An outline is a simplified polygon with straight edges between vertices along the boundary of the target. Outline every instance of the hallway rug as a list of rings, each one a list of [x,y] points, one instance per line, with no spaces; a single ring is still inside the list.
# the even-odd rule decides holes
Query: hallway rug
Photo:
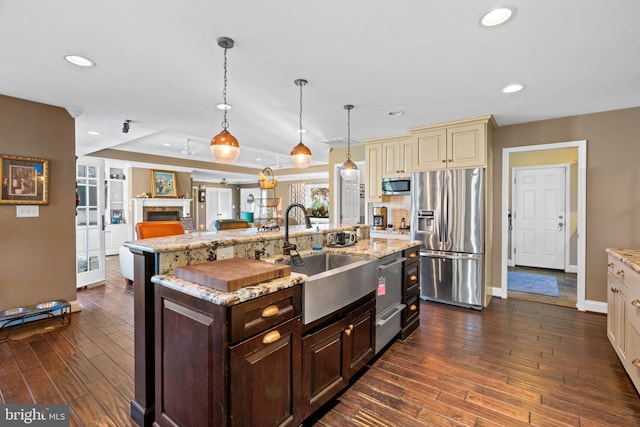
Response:
[[[558,297],[559,293],[556,277],[526,273],[514,272],[508,271],[508,290],[515,291],[540,294],[549,296]]]

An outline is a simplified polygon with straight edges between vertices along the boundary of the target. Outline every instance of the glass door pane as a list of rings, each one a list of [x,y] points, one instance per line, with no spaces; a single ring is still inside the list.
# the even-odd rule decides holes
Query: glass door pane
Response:
[[[78,159],[76,169],[76,179],[78,186],[79,204],[77,208],[76,223],[76,253],[77,287],[82,287],[94,283],[104,281],[106,276],[105,263],[104,219],[104,197],[98,197],[105,194],[105,187],[103,174],[104,166],[102,160],[85,158],[86,159]]]

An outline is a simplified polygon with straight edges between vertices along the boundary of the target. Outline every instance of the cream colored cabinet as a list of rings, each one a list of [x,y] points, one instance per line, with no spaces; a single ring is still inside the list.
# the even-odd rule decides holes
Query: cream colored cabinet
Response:
[[[365,158],[367,170],[367,177],[365,190],[366,202],[380,202],[382,198],[382,184],[381,186],[382,179],[383,151],[381,142],[374,143],[366,143]]]
[[[489,120],[483,119],[476,122],[457,125],[448,125],[440,127],[431,127],[412,129],[415,147],[415,154],[413,160],[412,170],[417,171],[451,168],[483,167],[487,165],[488,140],[487,136]]]
[[[382,178],[399,177],[405,177],[409,176],[413,170],[413,160],[415,149],[415,144],[413,139],[409,137],[403,137],[405,138],[390,139],[382,142],[382,157],[383,163]]]
[[[608,299],[607,326],[607,335],[613,347],[637,390],[640,391],[640,275],[637,271],[640,266],[634,263],[640,258],[640,250],[626,250],[608,249],[608,270],[607,277]],[[630,259],[625,257],[630,255]],[[630,267],[635,264],[635,268]]]

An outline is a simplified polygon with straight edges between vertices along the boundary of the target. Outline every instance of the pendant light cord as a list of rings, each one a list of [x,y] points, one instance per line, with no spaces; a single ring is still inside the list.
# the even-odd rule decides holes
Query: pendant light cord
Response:
[[[350,112],[351,108],[349,108],[347,109],[348,115],[348,145],[347,160],[350,160]]]
[[[299,142],[302,143],[302,132],[303,134],[302,127],[302,112],[303,108],[302,99],[302,87],[304,86],[304,82],[300,82],[300,100],[299,119],[299,131],[298,129],[299,135]]]
[[[222,124],[223,130],[227,130],[228,126],[227,115],[228,108],[227,99],[226,95],[227,95],[227,53],[228,48],[224,47],[224,66],[223,64],[224,71],[224,75],[223,98],[223,102],[225,106],[224,111],[224,116]]]

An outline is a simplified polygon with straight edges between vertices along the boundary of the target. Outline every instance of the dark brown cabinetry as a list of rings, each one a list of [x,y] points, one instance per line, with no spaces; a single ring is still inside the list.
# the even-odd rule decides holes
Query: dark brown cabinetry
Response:
[[[299,425],[302,420],[300,400],[301,392],[301,291],[299,285],[230,307],[221,306],[157,285],[155,289],[155,403],[155,423],[160,426],[191,425],[206,426],[245,425],[260,426]]]
[[[420,266],[419,247],[414,247],[403,251],[403,255],[406,259],[403,266],[402,301],[405,307],[402,313],[401,322],[402,329],[400,337],[404,340],[419,326],[420,298],[419,300],[420,288],[419,280],[420,276]]]
[[[303,367],[302,383],[303,416],[307,417],[349,384],[350,378],[373,358],[375,346],[375,298],[372,294],[349,307],[344,313],[333,316],[313,331],[304,336],[302,341]]]

